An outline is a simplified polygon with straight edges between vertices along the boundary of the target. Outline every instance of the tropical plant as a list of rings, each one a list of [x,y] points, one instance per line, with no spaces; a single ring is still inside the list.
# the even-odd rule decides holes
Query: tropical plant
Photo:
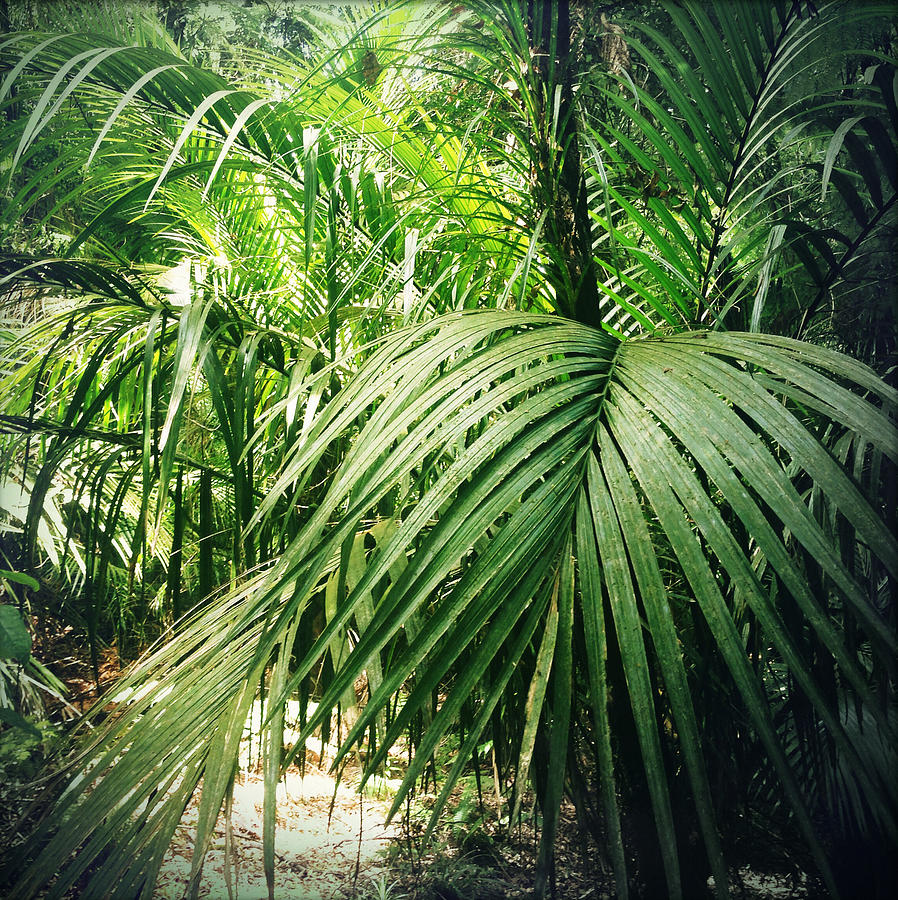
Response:
[[[621,897],[638,885],[626,860],[634,844],[642,890],[696,896],[711,872],[718,896],[728,896],[724,846],[736,815],[719,785],[750,807],[779,812],[804,842],[830,892],[840,889],[830,861],[841,833],[875,838],[874,861],[898,835],[888,749],[894,742],[894,593],[898,547],[883,516],[881,485],[895,473],[897,394],[867,366],[831,349],[758,330],[776,262],[785,251],[809,261],[827,235],[814,210],[848,126],[797,148],[798,137],[844,100],[801,93],[832,29],[881,10],[795,2],[664,5],[665,26],[604,24],[603,65],[583,72],[573,34],[588,14],[558,2],[391,5],[327,43],[313,61],[247,50],[232,79],[193,63],[158,29],[139,27],[124,42],[85,34],[9,34],[2,41],[6,202],[0,225],[23,246],[5,259],[1,285],[10,299],[39,304],[42,314],[11,329],[2,415],[12,478],[30,495],[24,542],[36,567],[35,537],[50,488],[68,490],[69,543],[84,555],[80,608],[96,631],[114,578],[171,629],[126,675],[118,707],[94,709],[54,787],[11,896],[60,895],[77,883],[83,897],[150,896],[163,854],[190,797],[200,794],[193,886],[236,773],[239,745],[253,701],[262,698],[265,867],[274,896],[275,783],[336,706],[362,706],[341,742],[340,759],[364,742],[369,773],[404,733],[416,750],[393,805],[397,811],[445,740],[458,743],[432,819],[488,736],[515,821],[529,777],[543,813],[536,891],[546,892],[560,802],[567,791],[606,846]],[[283,747],[287,700],[300,699],[299,740]],[[49,226],[66,248],[60,257],[36,253],[33,245]],[[884,110],[874,93],[862,112],[879,122]],[[795,266],[779,265],[777,277],[805,283]],[[842,832],[819,827],[838,805]]]

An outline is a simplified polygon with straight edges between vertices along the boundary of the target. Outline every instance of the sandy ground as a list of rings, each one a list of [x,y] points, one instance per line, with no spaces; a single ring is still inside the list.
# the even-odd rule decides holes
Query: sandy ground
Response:
[[[335,780],[324,772],[307,769],[304,779],[292,769],[278,787],[277,826],[275,845],[275,897],[279,900],[340,900],[359,895],[369,895],[376,882],[388,871],[381,855],[396,832],[395,826],[383,824],[389,803],[358,795],[351,784],[335,785]],[[268,892],[264,875],[262,847],[262,809],[263,787],[261,776],[245,775],[235,787],[232,815],[233,842],[230,864],[234,900],[266,900]],[[189,881],[197,809],[194,801],[187,810],[164,861],[154,895],[155,900],[181,900]],[[210,900],[229,899],[226,877],[225,827],[222,819],[204,866],[199,896]]]

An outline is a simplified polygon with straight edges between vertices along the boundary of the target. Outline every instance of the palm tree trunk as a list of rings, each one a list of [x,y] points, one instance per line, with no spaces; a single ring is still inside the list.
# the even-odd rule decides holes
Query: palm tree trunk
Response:
[[[550,209],[547,222],[549,240],[561,258],[565,271],[562,275],[564,299],[562,303],[565,314],[579,321],[596,327],[600,326],[596,272],[593,258],[591,225],[588,212],[585,179],[582,171],[573,87],[577,61],[571,47],[570,0],[528,0],[528,21],[532,61],[537,83],[539,118],[535,132],[538,161],[534,187],[539,205]]]

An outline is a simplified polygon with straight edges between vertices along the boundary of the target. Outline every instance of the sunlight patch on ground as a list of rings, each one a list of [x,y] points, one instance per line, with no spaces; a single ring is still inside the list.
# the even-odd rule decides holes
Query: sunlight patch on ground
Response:
[[[389,802],[358,796],[354,783],[336,786],[333,777],[323,771],[307,769],[304,779],[293,769],[278,786],[277,827],[275,846],[275,896],[280,900],[342,900],[353,895],[358,865],[358,887],[368,887],[386,868],[381,856],[398,829],[383,824]],[[262,815],[263,783],[260,775],[245,775],[235,787],[232,816],[233,842],[230,864],[236,883],[235,900],[262,900],[268,896],[263,867],[262,844]],[[190,876],[197,807],[195,799],[187,809],[164,861],[153,897],[157,900],[180,900],[184,895]],[[229,898],[226,881],[225,830],[222,818],[204,866],[199,896],[213,900]]]

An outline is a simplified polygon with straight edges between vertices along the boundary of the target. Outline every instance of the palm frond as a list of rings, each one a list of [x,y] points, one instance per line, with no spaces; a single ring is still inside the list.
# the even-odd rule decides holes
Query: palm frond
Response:
[[[792,571],[783,528],[818,557],[887,658],[895,649],[893,638],[841,561],[840,549],[815,525],[782,464],[738,418],[746,415],[767,431],[767,440],[810,474],[893,572],[898,549],[871,506],[771,392],[733,364],[749,350],[773,372],[781,367],[820,400],[842,390],[809,365],[793,361],[801,344],[780,346],[751,336],[698,334],[625,343],[566,321],[488,312],[447,317],[392,335],[326,409],[284,467],[282,492],[304,479],[326,448],[368,411],[323,500],[273,567],[197,615],[175,642],[162,645],[126,682],[144,690],[92,734],[81,763],[82,787],[63,794],[50,821],[61,827],[21,885],[32,891],[49,867],[67,872],[55,890],[62,892],[103,847],[122,847],[95,882],[98,897],[115,876],[136,888],[168,837],[195,785],[203,783],[203,837],[209,837],[227,788],[246,714],[261,676],[304,611],[340,564],[340,548],[376,510],[380,501],[431,458],[443,459],[427,489],[400,519],[393,537],[369,553],[361,579],[339,599],[328,625],[271,703],[279,709],[385,577],[392,581],[299,739],[300,744],[415,614],[423,624],[390,661],[341,751],[346,754],[413,671],[420,675],[371,764],[379,759],[464,651],[474,654],[427,732],[397,797],[398,804],[499,647],[526,649],[514,633],[520,617],[560,615],[570,548],[563,538],[578,522],[576,567],[583,579],[600,570],[627,678],[672,894],[679,893],[676,849],[651,686],[644,680],[649,658],[657,659],[696,797],[709,856],[725,879],[682,653],[677,642],[678,623],[665,586],[656,542],[642,523],[645,502],[656,512],[762,740],[775,763],[795,814],[825,873],[827,865],[741,638],[726,595],[737,588],[815,707],[868,796],[890,797],[891,786],[871,783],[837,710],[814,682],[768,589],[753,574],[751,548],[740,543],[690,469],[699,466],[763,550],[804,611],[803,626],[817,630],[879,728],[888,729],[866,675]],[[570,632],[556,619],[557,637],[534,672],[532,722],[540,722],[538,708],[551,701],[556,728],[571,671]],[[99,823],[72,869],[64,864],[85,836],[64,827],[70,817]],[[865,370],[822,352],[813,362],[837,364],[867,385],[876,384]],[[883,446],[895,433],[883,418],[872,440]],[[699,546],[700,538],[723,566],[723,584]],[[229,646],[227,666],[211,665],[222,646]],[[877,407],[856,398],[852,405],[878,417]],[[840,404],[828,408],[849,422],[855,415]],[[122,801],[121,783],[143,786]],[[607,602],[579,592],[575,604]],[[892,405],[895,395],[879,385],[876,392]],[[589,497],[589,513],[579,512],[583,489]],[[545,692],[550,664],[556,689]]]

